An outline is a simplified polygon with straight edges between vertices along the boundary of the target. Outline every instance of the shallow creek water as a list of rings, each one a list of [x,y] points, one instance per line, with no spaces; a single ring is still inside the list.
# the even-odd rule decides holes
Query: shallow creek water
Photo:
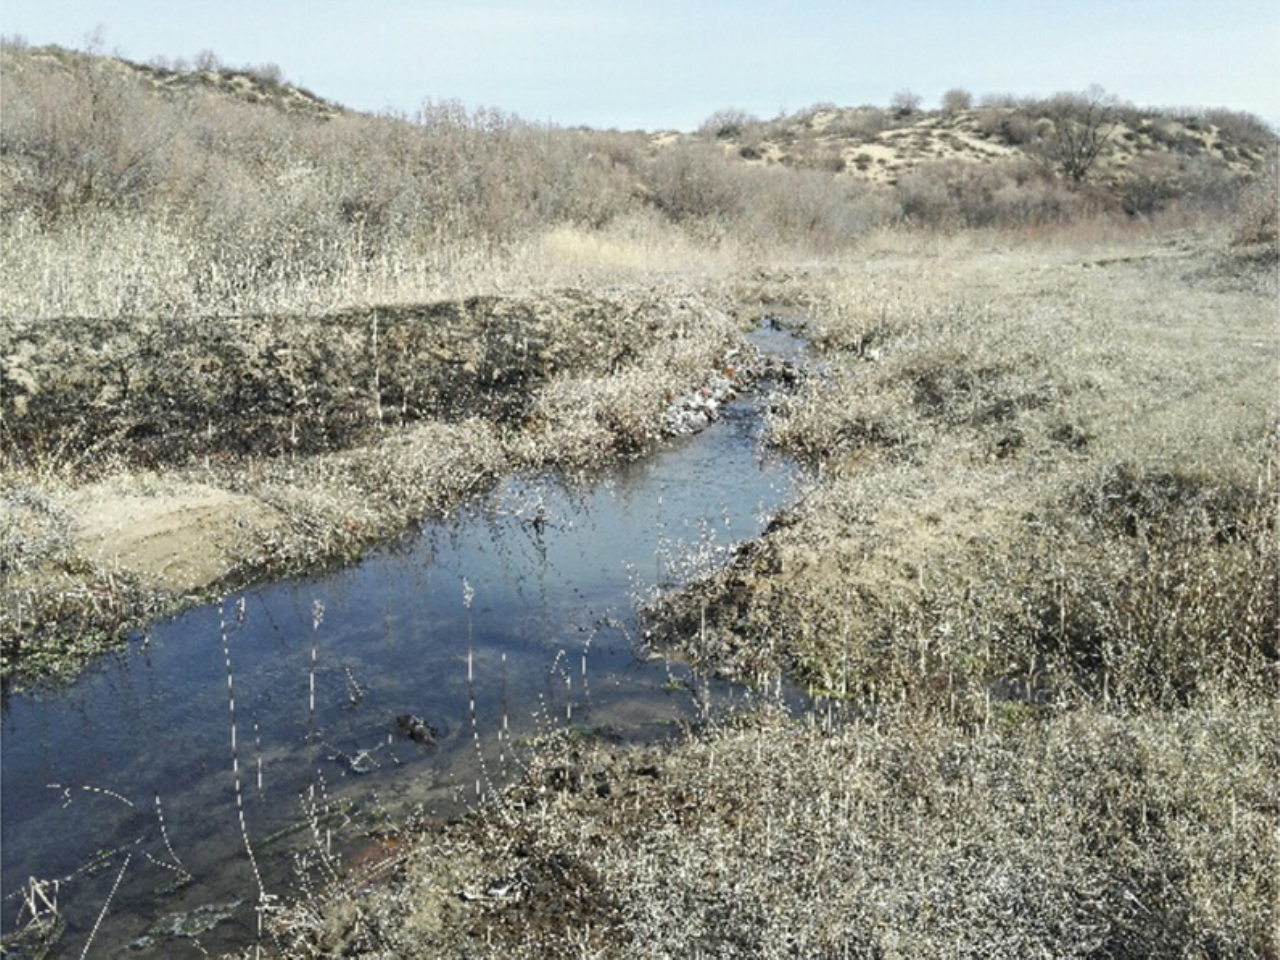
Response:
[[[589,484],[567,485],[547,477],[518,477],[401,542],[331,574],[255,587],[155,626],[118,656],[104,659],[65,690],[9,696],[2,707],[3,929],[9,933],[24,917],[24,892],[34,877],[55,900],[67,927],[58,955],[157,957],[202,956],[254,942],[260,893],[288,898],[299,893],[297,858],[354,844],[378,818],[454,816],[519,776],[540,734],[568,725],[632,741],[668,737],[699,708],[691,686],[724,700],[743,693],[690,682],[685,666],[639,658],[635,602],[726,558],[733,543],[755,536],[792,494],[795,464],[763,451],[758,397],[734,401],[710,427]],[[798,340],[763,329],[754,338],[767,352],[795,355]],[[417,742],[396,718],[412,715],[420,740],[431,727],[435,743]],[[234,693],[234,736],[227,659]]]

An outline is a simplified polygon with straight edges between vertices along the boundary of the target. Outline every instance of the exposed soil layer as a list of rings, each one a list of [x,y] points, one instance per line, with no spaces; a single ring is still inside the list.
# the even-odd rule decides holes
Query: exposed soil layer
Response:
[[[313,453],[352,446],[384,427],[434,419],[453,421],[477,416],[513,426],[525,421],[542,385],[559,373],[604,376],[632,363],[659,338],[676,332],[658,297],[600,297],[576,290],[529,298],[477,297],[422,306],[355,310],[317,317],[281,316],[81,319],[4,322],[6,356],[2,373],[6,440],[31,459],[43,453],[75,457],[82,469],[123,457],[131,466],[180,465],[198,458],[266,457]]]

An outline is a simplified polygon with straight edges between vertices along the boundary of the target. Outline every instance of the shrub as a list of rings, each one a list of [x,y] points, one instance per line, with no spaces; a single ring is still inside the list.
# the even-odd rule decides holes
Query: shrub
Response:
[[[1051,130],[1036,142],[1037,150],[1065,176],[1077,183],[1084,181],[1106,148],[1116,124],[1115,115],[1118,101],[1096,85],[1081,93],[1059,93],[1043,105],[1043,113],[1052,122]]]
[[[898,179],[896,195],[905,219],[916,225],[942,227],[1014,227],[1063,222],[1085,209],[1085,199],[1071,193],[1028,161],[1011,161],[981,166],[954,160],[945,160],[920,165]]]
[[[842,111],[836,119],[827,127],[825,132],[831,135],[856,140],[866,140],[873,139],[880,133],[892,126],[892,118],[889,112],[877,107],[860,107],[853,110]]]
[[[788,118],[793,123],[811,127],[815,118],[820,114],[828,113],[835,114],[839,112],[839,107],[832,101],[819,101],[797,111]]]
[[[978,115],[978,126],[983,135],[1010,146],[1021,146],[1031,143],[1036,137],[1035,121],[1023,108],[1000,105],[988,105],[984,103]]]
[[[7,164],[5,207],[29,210],[48,221],[91,208],[138,208],[157,194],[166,176],[166,161],[178,118],[175,111],[143,89],[134,78],[110,67],[110,62],[82,55],[55,61],[5,47],[3,54],[6,105],[0,117],[0,150]]]
[[[967,90],[960,88],[952,88],[944,93],[941,100],[941,107],[944,113],[950,115],[971,109],[973,104],[972,96]]]
[[[680,223],[695,220],[712,220],[727,221],[737,216],[743,209],[744,199],[742,194],[743,170],[727,163],[719,147],[701,144],[683,144],[668,149],[659,154],[644,173],[646,188],[652,203],[673,222]]]
[[[758,118],[743,110],[735,108],[727,108],[715,112],[700,125],[698,132],[704,136],[719,139],[733,139],[741,136],[748,127],[759,124]]]
[[[1192,133],[1185,123],[1170,117],[1146,120],[1142,126],[1143,131],[1151,138],[1152,142],[1161,146],[1172,152],[1189,154],[1200,153],[1204,148],[1203,141]]]
[[[1118,189],[1119,196],[1124,210],[1128,215],[1149,217],[1163,210],[1183,192],[1179,179],[1179,164],[1177,160],[1166,155],[1145,155],[1137,158],[1128,168],[1126,177]]]
[[[220,59],[212,49],[202,49],[195,57],[193,63],[193,69],[200,72],[218,72],[223,69],[223,65]]]
[[[779,243],[825,250],[839,249],[889,219],[894,211],[880,190],[860,182],[839,182],[825,172],[774,167],[754,170],[744,179],[743,190],[748,199],[741,221],[749,237],[766,249]]]
[[[900,116],[910,116],[918,111],[922,103],[922,97],[908,89],[897,91],[892,97],[890,103],[891,108]]]
[[[1018,110],[1028,101],[1023,97],[1017,96],[1012,93],[983,93],[978,102],[978,106],[985,110]]]
[[[253,79],[267,86],[277,86],[284,83],[284,74],[282,68],[273,61],[261,64],[251,65],[244,68],[244,73]]]
[[[1232,240],[1233,246],[1247,251],[1261,259],[1273,262],[1280,259],[1280,233],[1277,222],[1280,211],[1280,167],[1277,163],[1277,155],[1273,152],[1264,171],[1243,191],[1234,227]]]
[[[1220,134],[1226,136],[1234,143],[1260,153],[1273,150],[1277,147],[1277,130],[1254,114],[1224,109],[1213,109],[1204,113],[1204,119],[1217,128]]]

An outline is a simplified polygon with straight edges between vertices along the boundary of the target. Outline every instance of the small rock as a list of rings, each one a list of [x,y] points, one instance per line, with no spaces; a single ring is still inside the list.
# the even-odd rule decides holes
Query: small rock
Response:
[[[414,715],[406,714],[397,717],[398,726],[409,738],[420,744],[431,746],[437,745],[438,732],[431,725]]]

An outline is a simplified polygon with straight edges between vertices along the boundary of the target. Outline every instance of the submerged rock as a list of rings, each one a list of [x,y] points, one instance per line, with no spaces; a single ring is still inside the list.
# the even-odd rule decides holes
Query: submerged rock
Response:
[[[397,716],[397,723],[400,729],[413,741],[428,746],[434,746],[438,745],[439,732],[435,727],[418,717],[410,714]]]
[[[215,926],[232,917],[243,901],[238,900],[223,904],[213,903],[203,905],[186,912],[171,913],[152,924],[145,933],[130,944],[131,948],[139,950],[149,949],[166,940],[182,938],[193,939],[212,930]]]

